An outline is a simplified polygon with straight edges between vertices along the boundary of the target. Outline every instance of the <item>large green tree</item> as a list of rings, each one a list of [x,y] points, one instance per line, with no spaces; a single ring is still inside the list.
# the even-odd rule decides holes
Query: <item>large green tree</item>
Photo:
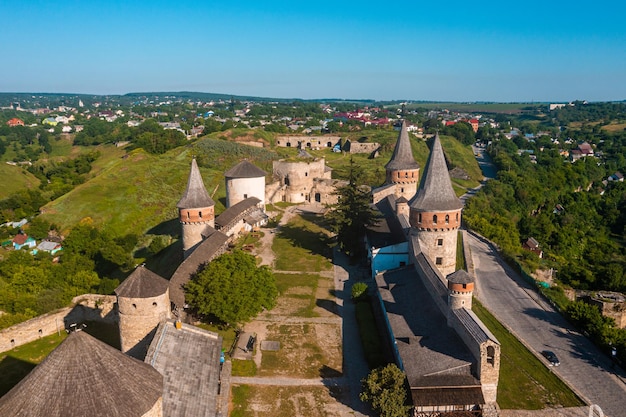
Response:
[[[360,394],[361,401],[369,403],[376,412],[382,417],[403,417],[408,416],[411,407],[406,405],[407,397],[407,391],[405,383],[405,374],[394,364],[389,364],[386,366],[377,368],[371,371],[369,375],[362,380],[362,391]]]
[[[185,286],[186,301],[199,313],[216,319],[224,323],[232,325],[249,320],[264,309],[270,309],[274,306],[278,293],[273,272],[266,266],[257,267],[255,257],[239,250],[225,254],[212,261]]]
[[[363,239],[365,235],[367,228],[376,224],[378,220],[377,212],[372,208],[371,203],[370,191],[368,187],[362,185],[363,171],[351,158],[348,176],[348,184],[337,189],[336,194],[338,198],[338,203],[329,206],[330,210],[328,216],[333,231],[337,233],[337,240],[341,249],[347,254],[352,257],[356,257],[362,254],[364,250],[364,244]]]

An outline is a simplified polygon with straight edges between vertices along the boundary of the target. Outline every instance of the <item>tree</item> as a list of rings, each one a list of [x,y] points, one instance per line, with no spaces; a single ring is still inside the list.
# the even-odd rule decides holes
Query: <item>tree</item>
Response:
[[[351,159],[348,177],[348,184],[339,188],[336,192],[338,199],[337,203],[329,206],[330,210],[328,217],[334,232],[337,232],[337,239],[340,247],[344,252],[350,256],[355,257],[361,254],[364,250],[363,238],[364,238],[367,228],[376,224],[378,220],[378,216],[374,210],[370,205],[370,191],[360,184],[364,172]]]
[[[406,417],[411,407],[406,405],[407,393],[405,382],[405,374],[394,364],[388,364],[387,366],[376,368],[362,381],[362,391],[359,396],[361,401],[369,403],[376,412],[382,417]]]
[[[225,254],[212,261],[185,286],[186,300],[198,313],[209,316],[227,324],[234,324],[247,321],[264,309],[271,309],[274,305],[278,294],[273,273],[267,266],[257,267],[255,257],[238,250]]]

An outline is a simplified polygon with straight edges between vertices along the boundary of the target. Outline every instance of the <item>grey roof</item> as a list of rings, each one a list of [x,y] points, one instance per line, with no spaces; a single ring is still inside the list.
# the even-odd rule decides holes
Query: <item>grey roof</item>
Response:
[[[404,234],[404,230],[398,218],[395,214],[395,204],[396,200],[394,195],[389,195],[375,204],[372,204],[372,208],[376,211],[379,216],[376,223],[367,227],[366,232],[368,242],[372,247],[379,248],[394,245],[406,241],[406,237]]]
[[[458,378],[451,379],[453,380],[442,381],[442,385],[414,388],[411,389],[411,396],[414,405],[423,406],[452,405],[457,405],[461,406],[468,405],[481,405],[485,403],[480,384],[475,381],[469,380],[465,381]]]
[[[410,386],[415,388],[425,384],[424,378],[440,377],[457,384],[459,379],[471,381],[474,386],[478,384],[471,372],[471,365],[474,360],[472,354],[452,328],[448,327],[446,318],[434,301],[413,266],[386,272],[377,276],[376,281],[399,354]]]
[[[258,205],[262,201],[256,197],[249,197],[245,199],[228,208],[218,216],[215,219],[215,225],[223,228],[229,225],[233,221],[235,220],[249,209]]]
[[[165,279],[141,265],[134,270],[115,290],[116,295],[120,297],[135,298],[150,298],[162,295],[166,292],[169,286],[169,281]]]
[[[450,274],[446,277],[448,281],[457,284],[465,284],[474,282],[474,280],[471,275],[466,272],[465,270],[461,269]]]
[[[267,173],[246,160],[244,160],[229,170],[224,173],[226,178],[253,178],[264,177]]]
[[[461,323],[471,337],[479,344],[489,341],[493,342],[499,345],[499,342],[491,332],[473,312],[466,308],[462,308],[453,310],[453,313]]]
[[[116,349],[96,339],[83,331],[72,333],[16,386],[0,399],[0,416],[37,417],[43,416],[60,417],[106,416],[111,417],[134,417],[141,416],[148,412],[162,396],[163,386],[163,376],[149,365],[128,356]]]
[[[389,162],[384,166],[388,170],[419,169],[419,165],[414,159],[405,120],[403,121],[394,150],[393,154]]]
[[[181,307],[185,304],[184,291],[184,286],[189,280],[192,274],[196,273],[201,266],[209,262],[224,251],[229,237],[218,231],[214,231],[194,249],[190,256],[185,259],[176,270],[172,276],[169,283],[170,293],[170,300],[177,306]]]
[[[461,201],[456,195],[453,189],[443,151],[438,133],[437,133],[434,139],[431,152],[429,156],[419,189],[411,203],[411,208],[421,211],[444,211],[461,209],[463,205]]]
[[[222,338],[217,334],[186,324],[182,324],[180,329],[176,329],[174,321],[164,321],[159,326],[147,354],[145,361],[165,376],[163,390],[163,416],[172,417],[195,416],[216,416],[220,373],[220,357]]]
[[[192,161],[190,172],[186,189],[183,195],[176,206],[179,208],[201,208],[214,206],[215,202],[210,197],[204,185],[195,157]]]

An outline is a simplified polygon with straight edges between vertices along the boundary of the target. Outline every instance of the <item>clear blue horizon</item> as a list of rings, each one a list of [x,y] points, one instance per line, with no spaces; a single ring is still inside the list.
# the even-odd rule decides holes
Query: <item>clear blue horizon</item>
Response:
[[[190,91],[266,97],[311,99],[328,98],[393,100],[472,101],[517,102],[611,101],[626,100],[626,27],[622,22],[626,4],[606,0],[583,8],[570,2],[541,2],[533,0],[511,4],[491,1],[420,4],[402,1],[389,4],[351,1],[304,3],[281,1],[198,2],[182,1],[10,1],[0,0],[3,12],[0,18],[1,45],[0,92],[123,94],[134,92]]]

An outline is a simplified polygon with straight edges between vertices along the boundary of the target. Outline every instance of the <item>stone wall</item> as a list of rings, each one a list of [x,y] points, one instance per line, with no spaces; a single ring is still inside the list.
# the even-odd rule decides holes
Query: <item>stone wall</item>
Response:
[[[341,137],[337,136],[278,136],[275,142],[276,146],[283,147],[306,148],[315,149],[328,148],[332,148],[341,141]]]
[[[352,142],[348,140],[344,145],[343,150],[349,153],[372,153],[380,148],[380,143],[366,143]]]
[[[0,331],[0,353],[52,334],[56,332],[63,332],[70,324],[88,321],[97,321],[115,323],[119,321],[116,305],[116,297],[96,294],[86,294],[75,297],[72,302],[75,306],[64,308],[42,315]]]

